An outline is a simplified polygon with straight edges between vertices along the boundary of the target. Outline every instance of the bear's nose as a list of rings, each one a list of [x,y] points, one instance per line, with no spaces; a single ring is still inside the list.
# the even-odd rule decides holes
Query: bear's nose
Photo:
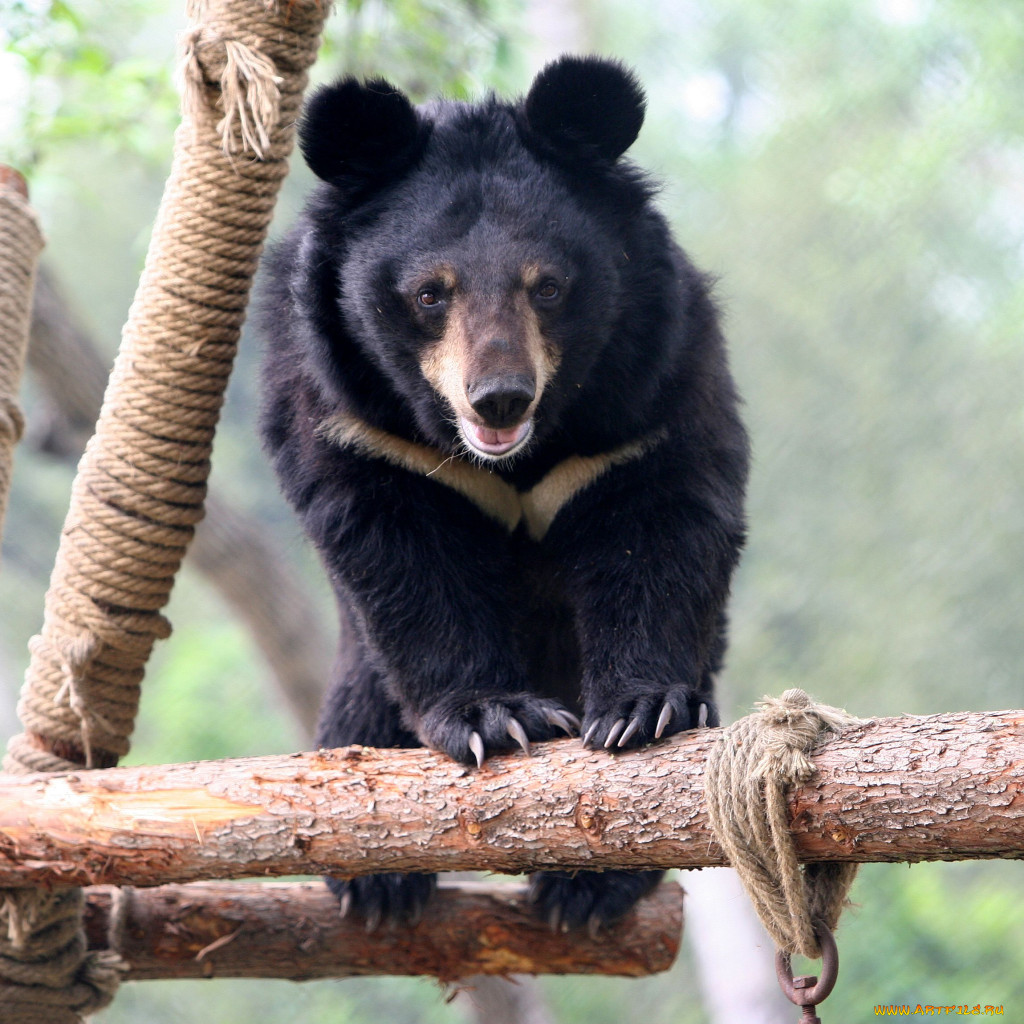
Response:
[[[532,379],[522,374],[487,376],[472,383],[467,389],[466,394],[474,411],[485,421],[486,425],[495,429],[502,429],[519,424],[535,396],[535,385]]]

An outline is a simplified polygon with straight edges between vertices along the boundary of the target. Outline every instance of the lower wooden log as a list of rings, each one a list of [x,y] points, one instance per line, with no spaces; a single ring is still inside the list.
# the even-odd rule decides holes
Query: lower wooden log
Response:
[[[320,882],[301,883],[198,883],[141,890],[95,887],[87,890],[86,930],[91,948],[117,951],[129,965],[128,980],[233,977],[303,980],[379,975],[427,975],[449,983],[474,974],[594,974],[641,977],[669,969],[679,950],[683,919],[683,894],[677,883],[664,883],[621,921],[591,937],[585,929],[554,934],[527,901],[525,885],[481,883],[441,884],[418,926],[366,931],[361,921],[340,918],[337,901]]]

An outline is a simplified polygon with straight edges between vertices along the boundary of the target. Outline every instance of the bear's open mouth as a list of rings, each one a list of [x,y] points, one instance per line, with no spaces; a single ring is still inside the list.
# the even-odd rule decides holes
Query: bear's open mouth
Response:
[[[532,418],[514,427],[503,429],[495,429],[472,423],[467,417],[462,417],[460,421],[461,432],[465,441],[475,452],[490,458],[500,458],[508,456],[523,446],[531,436],[533,423]]]

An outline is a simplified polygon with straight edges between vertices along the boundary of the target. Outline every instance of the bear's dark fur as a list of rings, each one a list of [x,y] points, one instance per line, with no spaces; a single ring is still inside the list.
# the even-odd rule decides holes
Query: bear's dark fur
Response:
[[[300,128],[301,148],[319,183],[298,223],[270,259],[262,323],[269,338],[262,431],[284,489],[326,564],[352,639],[341,651],[316,737],[319,745],[429,746],[467,763],[580,728],[587,746],[617,750],[718,720],[711,689],[724,652],[725,603],[743,540],[747,445],[708,283],[672,240],[642,173],[620,158],[641,129],[644,96],[633,76],[613,61],[565,58],[543,70],[522,102],[434,103],[417,109],[387,82],[343,80],[313,96]],[[621,914],[657,880],[658,872],[539,873],[532,894],[552,923],[595,926]],[[343,902],[375,925],[382,917],[415,920],[434,883],[432,876],[379,875],[333,883]]]

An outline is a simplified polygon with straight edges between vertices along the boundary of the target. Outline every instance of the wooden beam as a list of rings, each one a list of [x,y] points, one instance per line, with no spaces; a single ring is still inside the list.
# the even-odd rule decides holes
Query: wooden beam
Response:
[[[216,878],[331,873],[346,876],[382,871],[477,870],[518,873],[539,868],[688,867],[720,865],[724,858],[708,825],[703,798],[704,762],[718,731],[701,729],[641,751],[619,754],[585,750],[578,739],[538,745],[532,759],[521,754],[492,758],[478,771],[424,750],[378,750],[359,747],[253,759],[0,778],[0,886],[110,883],[142,886]],[[873,720],[822,745],[813,757],[820,776],[790,795],[789,808],[798,854],[803,860],[912,861],[1024,857],[1024,711],[995,713],[961,713]]]
[[[128,964],[127,980],[229,977],[281,978],[295,981],[375,975],[428,975],[447,981],[480,974],[599,974],[640,977],[669,969],[678,951],[682,931],[683,895],[677,883],[663,884],[617,924],[590,937],[586,929],[554,934],[527,902],[524,885],[481,883],[441,884],[421,922],[414,927],[382,928],[368,935],[361,920],[340,919],[337,901],[321,882],[299,883],[204,883],[139,890],[96,887],[88,890],[85,920],[90,947],[118,952]]]

